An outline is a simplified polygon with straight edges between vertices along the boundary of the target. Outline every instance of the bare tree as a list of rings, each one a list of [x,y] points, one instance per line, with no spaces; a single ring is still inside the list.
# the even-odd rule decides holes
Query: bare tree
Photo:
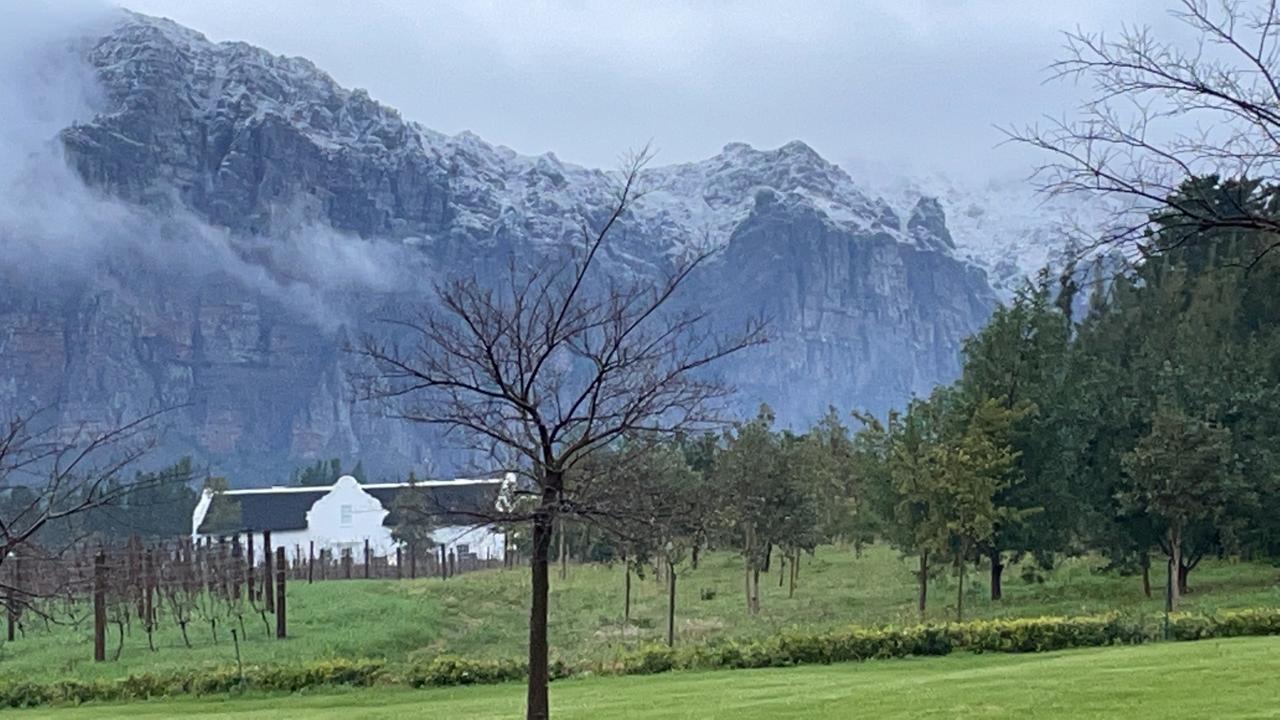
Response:
[[[707,310],[675,310],[671,299],[709,255],[701,253],[679,263],[660,280],[620,281],[604,273],[602,249],[639,195],[638,183],[649,154],[643,151],[627,161],[606,215],[593,227],[585,220],[581,226],[582,246],[572,258],[551,258],[527,270],[513,260],[504,278],[488,285],[474,276],[437,285],[437,304],[403,325],[416,336],[409,348],[367,337],[359,350],[375,369],[368,377],[367,395],[392,402],[393,414],[464,436],[531,481],[528,502],[515,503],[508,512],[478,513],[477,522],[531,522],[531,598],[527,718],[548,718],[548,568],[553,531],[558,518],[598,519],[619,511],[616,504],[594,505],[575,483],[573,470],[589,457],[626,436],[673,434],[718,420],[718,405],[729,396],[729,388],[705,372],[714,362],[764,341],[763,322],[751,322],[728,335],[709,332]]]
[[[21,551],[35,552],[42,532],[56,525],[71,522],[91,512],[116,505],[152,479],[129,479],[126,473],[155,446],[158,436],[157,422],[164,411],[149,413],[104,429],[83,425],[69,430],[54,421],[45,422],[43,411],[14,412],[0,429],[0,566]],[[11,604],[32,609],[36,593],[27,587],[2,587]],[[51,553],[50,547],[39,547],[40,553]]]
[[[1274,203],[1222,202],[1207,184],[1192,188],[1186,181],[1199,176],[1215,176],[1227,181],[1262,181],[1261,192],[1272,193],[1280,165],[1280,19],[1275,0],[1252,2],[1236,0],[1181,0],[1172,14],[1195,35],[1186,45],[1160,38],[1148,27],[1125,27],[1117,37],[1079,31],[1068,33],[1064,57],[1052,66],[1052,78],[1071,80],[1086,86],[1092,94],[1074,117],[1047,120],[1041,125],[1006,130],[1011,139],[1047,151],[1053,157],[1036,172],[1042,190],[1052,193],[1094,193],[1122,200],[1111,227],[1086,249],[1109,245],[1143,255],[1167,250],[1211,229],[1259,230],[1269,239],[1257,248],[1257,259],[1280,246],[1280,214],[1274,213]],[[1153,212],[1161,217],[1162,236],[1150,233]]]

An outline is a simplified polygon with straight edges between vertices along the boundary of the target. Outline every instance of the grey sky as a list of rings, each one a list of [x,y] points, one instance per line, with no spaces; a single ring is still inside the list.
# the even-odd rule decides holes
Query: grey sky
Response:
[[[630,1],[454,2],[271,0],[121,0],[132,10],[174,18],[217,40],[242,39],[279,53],[309,57],[346,86],[367,88],[373,96],[432,128],[451,133],[469,129],[489,140],[532,154],[551,150],[564,159],[591,165],[612,165],[619,152],[652,138],[662,163],[704,158],[735,139],[767,148],[800,138],[834,161],[884,164],[908,173],[941,170],[973,180],[1025,172],[1031,162],[1023,149],[994,147],[1001,138],[992,125],[1032,121],[1044,113],[1059,114],[1071,107],[1076,91],[1066,84],[1043,85],[1044,69],[1059,52],[1062,30],[1073,28],[1116,30],[1126,21],[1167,25],[1167,0],[849,0],[845,2],[634,2]]]

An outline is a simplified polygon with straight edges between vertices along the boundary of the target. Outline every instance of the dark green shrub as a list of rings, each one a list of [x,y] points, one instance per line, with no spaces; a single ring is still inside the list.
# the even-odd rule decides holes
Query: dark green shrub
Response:
[[[405,679],[412,687],[462,685],[492,683],[521,679],[527,675],[527,670],[524,664],[508,660],[486,661],[470,660],[456,657],[442,656],[425,663],[416,665],[410,668]],[[564,667],[557,668],[552,667],[552,674],[554,678],[558,669],[562,678],[565,671]]]
[[[1068,618],[1052,617],[872,629],[855,627],[823,632],[787,631],[768,638],[746,642],[726,640],[691,647],[648,646],[610,662],[573,667],[557,659],[549,669],[554,680],[589,670],[606,674],[652,674],[686,669],[756,668],[946,654],[958,649],[976,652],[1030,652],[1139,643],[1164,637],[1163,619],[1145,621],[1115,615]],[[437,657],[427,662],[410,664],[399,674],[393,674],[383,661],[334,659],[296,665],[245,667],[243,679],[235,668],[135,674],[120,680],[64,680],[46,684],[24,681],[0,683],[0,706],[27,707],[57,702],[76,703],[149,698],[183,694],[216,694],[244,688],[290,692],[326,685],[366,686],[397,681],[414,687],[462,685],[514,681],[528,676],[525,664],[512,660],[471,660],[454,657]],[[1180,640],[1280,634],[1280,608],[1236,610],[1212,614],[1175,614],[1168,619],[1171,638]]]
[[[623,656],[621,662],[621,671],[625,674],[655,674],[669,671],[676,668],[677,652],[673,649],[665,646],[651,645],[642,648],[635,652]]]

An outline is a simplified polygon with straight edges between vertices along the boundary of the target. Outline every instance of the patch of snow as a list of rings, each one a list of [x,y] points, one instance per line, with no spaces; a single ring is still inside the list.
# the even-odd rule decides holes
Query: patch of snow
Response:
[[[167,20],[125,12],[117,28],[94,48],[94,64],[113,88],[143,87],[135,80],[151,73],[178,73],[192,107],[216,123],[233,126],[276,120],[291,124],[324,154],[355,152],[391,163],[410,155],[424,156],[448,175],[452,232],[489,239],[504,231],[521,235],[534,244],[560,244],[580,237],[579,219],[610,205],[616,174],[563,162],[552,153],[532,157],[485,141],[469,131],[450,136],[402,119],[397,111],[373,101],[364,90],[346,90],[308,60],[277,55],[240,42],[213,43],[199,33]],[[627,218],[644,232],[633,233],[650,245],[640,254],[636,248],[618,247],[619,255],[672,256],[722,247],[753,209],[758,193],[769,189],[788,202],[803,203],[821,213],[832,226],[856,233],[884,233],[900,242],[965,258],[1002,278],[1005,260],[1020,268],[1044,261],[1037,242],[1019,242],[1015,237],[1040,215],[1002,205],[1004,195],[973,196],[933,182],[884,188],[885,200],[865,191],[874,184],[860,183],[801,141],[793,141],[773,150],[760,150],[743,143],[731,143],[709,159],[646,169],[641,179],[645,193]],[[930,194],[942,198],[959,251],[906,230],[914,195]]]

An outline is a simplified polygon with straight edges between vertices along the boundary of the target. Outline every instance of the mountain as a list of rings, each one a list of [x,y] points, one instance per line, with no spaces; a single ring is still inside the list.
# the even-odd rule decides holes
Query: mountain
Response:
[[[1073,260],[1082,268],[1097,260],[1098,253],[1084,251],[1091,243],[1081,238],[1100,238],[1115,221],[1116,212],[1097,196],[1071,195],[1050,196],[1037,191],[1025,178],[996,178],[981,182],[965,181],[938,171],[909,176],[869,163],[856,163],[853,170],[854,178],[868,192],[874,192],[893,208],[911,208],[923,199],[935,200],[944,212],[956,256],[986,271],[989,282],[999,298],[1008,301],[1023,281],[1034,278],[1043,267],[1057,273]]]
[[[60,131],[57,148],[76,185],[60,192],[84,197],[85,233],[97,239],[74,271],[47,277],[10,267],[0,278],[0,407],[50,406],[64,424],[104,423],[153,406],[179,404],[164,444],[170,454],[189,453],[231,474],[235,484],[263,484],[316,457],[360,458],[373,473],[403,472],[413,465],[444,473],[464,462],[445,440],[378,416],[351,396],[349,338],[423,305],[434,279],[460,273],[496,274],[514,257],[533,263],[575,241],[581,218],[597,218],[610,201],[612,174],[560,161],[555,155],[526,156],[466,133],[450,137],[409,121],[360,90],[344,89],[306,59],[281,57],[241,42],[216,43],[170,21],[127,13],[73,47],[93,78],[92,111]],[[803,423],[833,406],[882,411],[957,375],[961,340],[982,326],[996,300],[982,269],[958,252],[941,203],[926,195],[898,207],[863,190],[844,172],[798,140],[768,151],[733,142],[707,160],[648,169],[642,179],[647,193],[609,242],[607,272],[643,280],[691,253],[710,248],[716,254],[689,288],[685,301],[714,309],[723,323],[761,312],[772,319],[772,341],[720,368],[740,389],[743,412],[768,401],[784,423]],[[53,263],[48,241],[32,267]],[[25,231],[7,228],[9,243]]]

